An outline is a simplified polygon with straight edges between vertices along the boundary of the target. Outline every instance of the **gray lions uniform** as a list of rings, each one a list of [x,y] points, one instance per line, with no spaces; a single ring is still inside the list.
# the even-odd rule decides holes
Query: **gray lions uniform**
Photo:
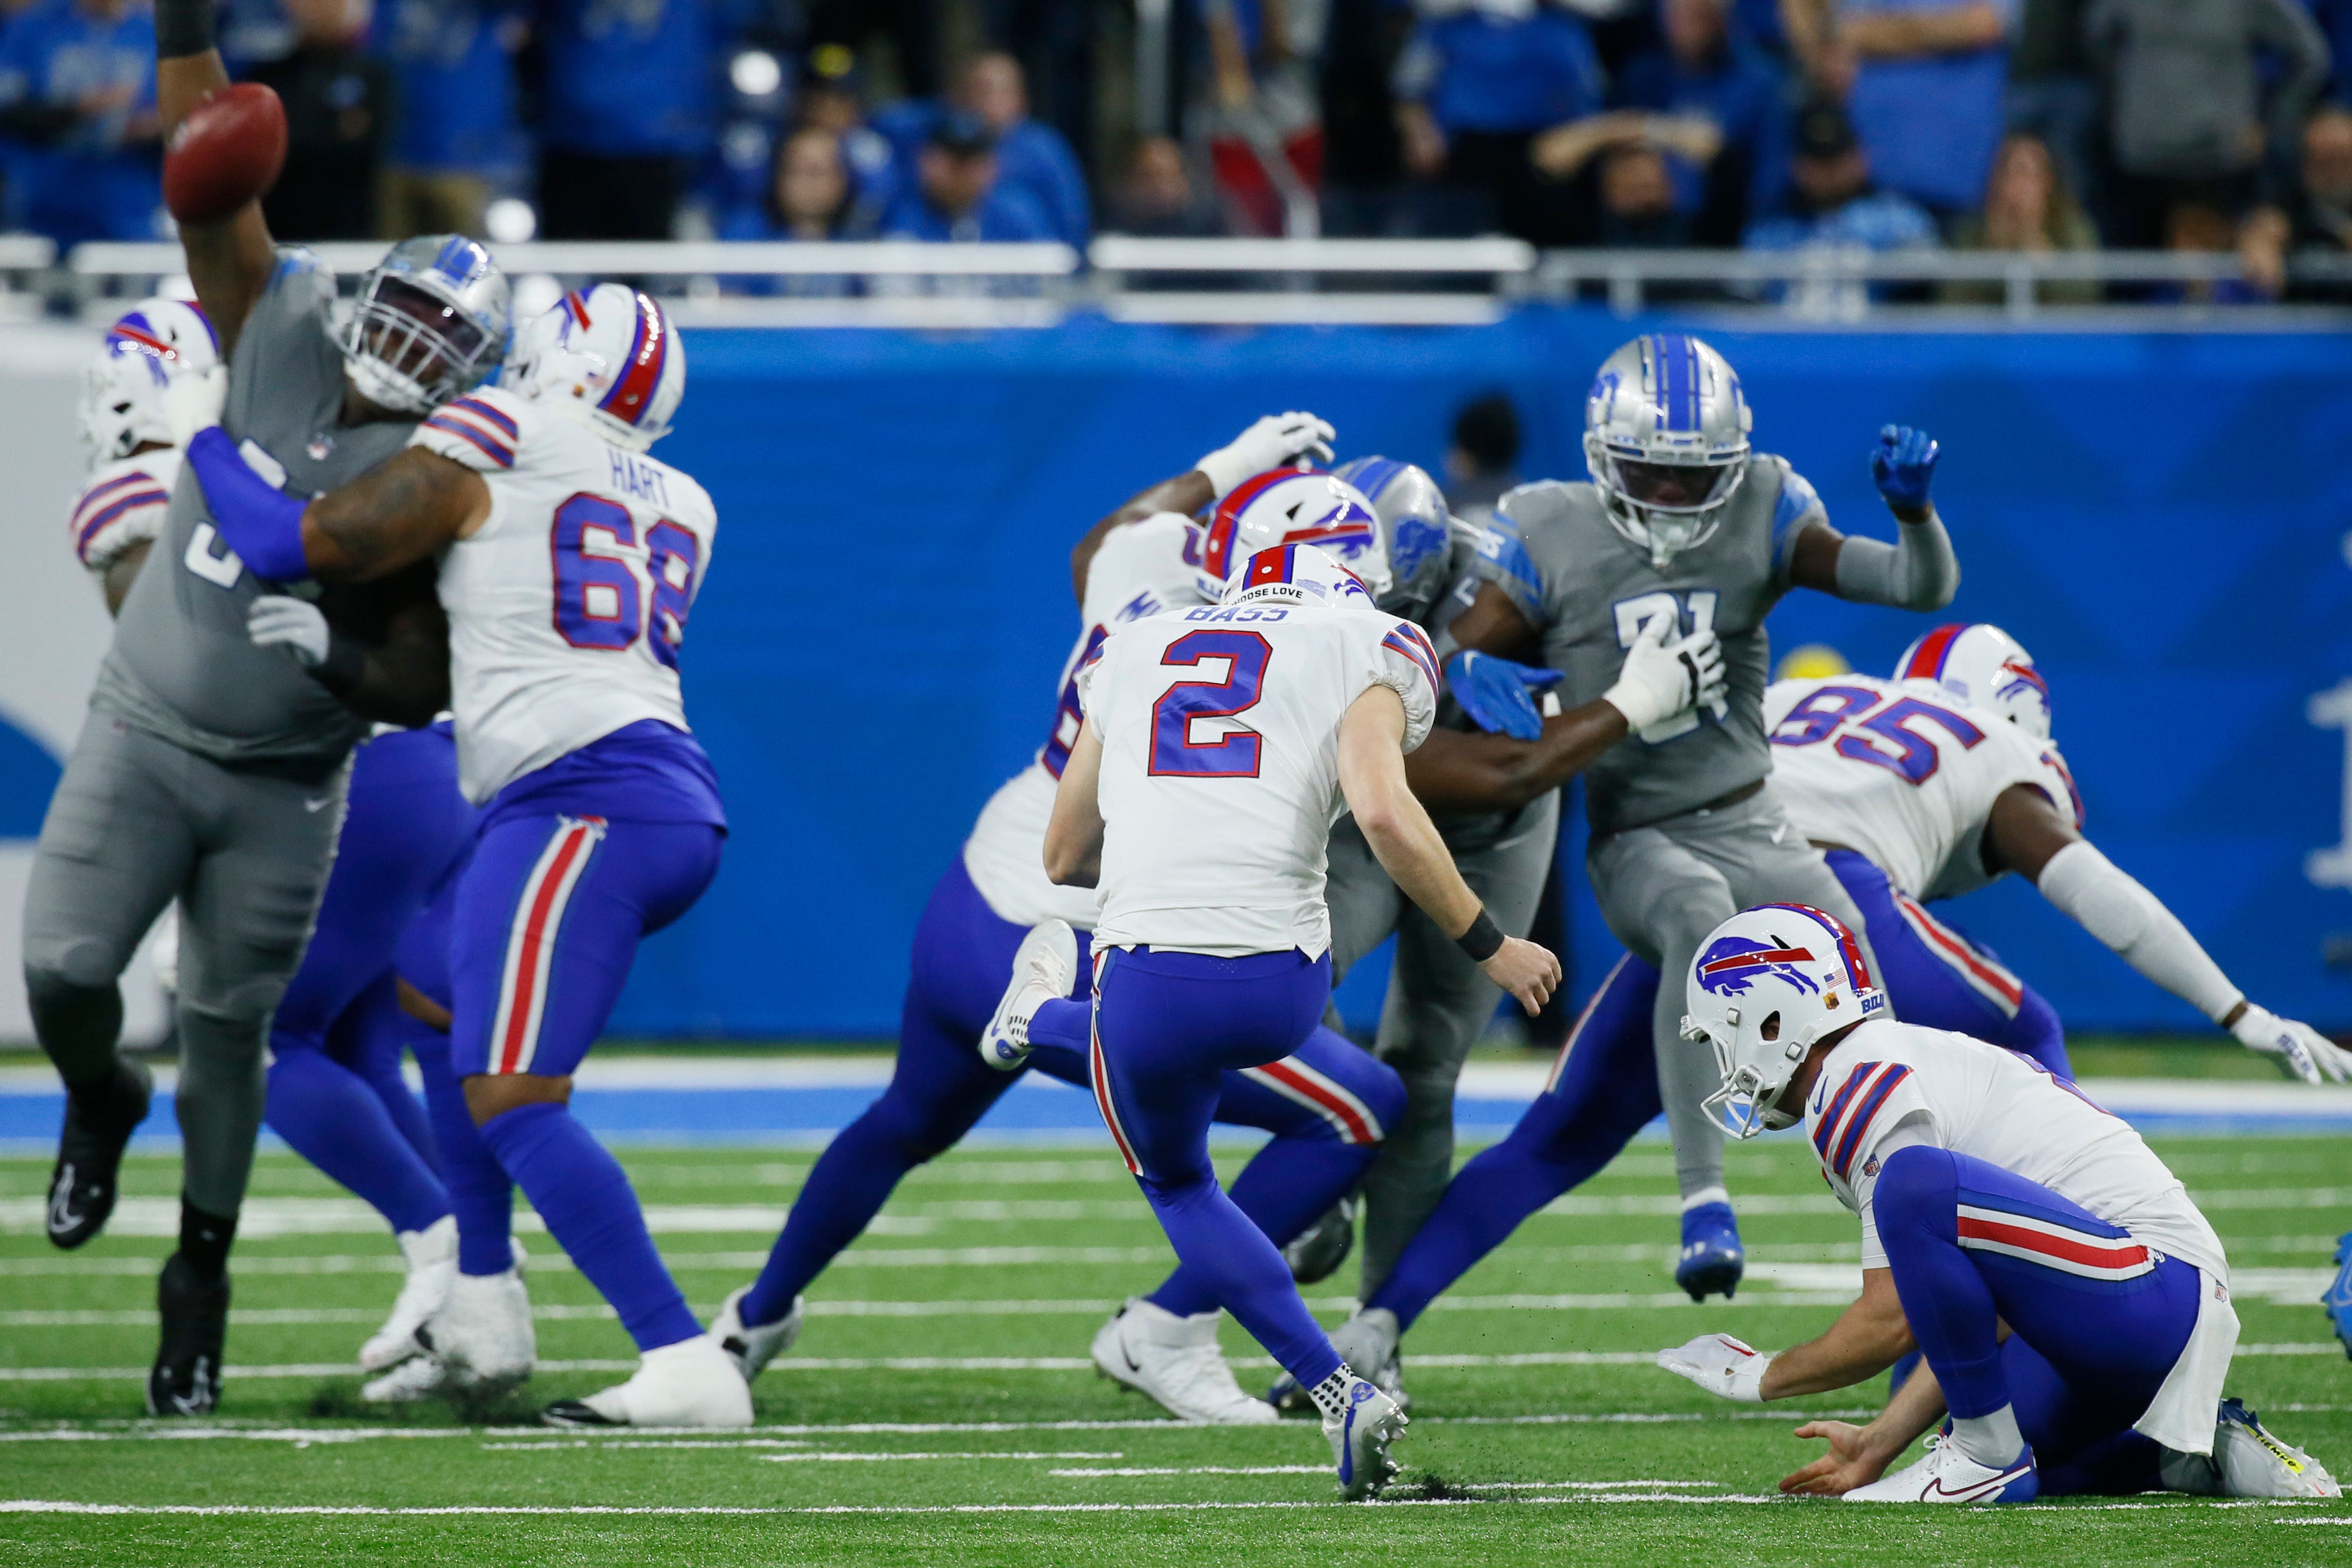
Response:
[[[177,1093],[188,1200],[211,1214],[234,1216],[241,1203],[263,1108],[263,1047],[271,1017],[307,942],[340,829],[349,752],[368,727],[278,649],[255,647],[247,635],[247,611],[260,586],[217,537],[193,467],[183,468],[163,528],[123,605],[84,728],[46,816],[27,894],[23,945],[28,992],[39,1040],[69,1086],[111,1072],[121,1013],[117,981],[142,936],[174,894],[184,907],[177,1020],[184,1061]],[[305,252],[280,251],[278,268],[245,323],[235,348],[222,427],[284,468],[289,492],[313,495],[352,479],[404,446],[411,421],[339,426],[346,378],[331,324],[333,276]]]
[[[1394,931],[1399,942],[1375,1045],[1376,1054],[1399,1072],[1407,1091],[1405,1109],[1366,1175],[1360,1298],[1370,1298],[1442,1197],[1453,1172],[1454,1086],[1465,1059],[1496,1012],[1500,988],[1392,883],[1349,816],[1334,826],[1328,840],[1327,881],[1335,980]],[[1464,878],[1504,932],[1523,937],[1530,926],[1555,849],[1559,796],[1554,789],[1516,811],[1436,820]],[[1417,619],[1435,640],[1476,595],[1483,529],[1458,525],[1451,530],[1448,588]],[[1449,695],[1441,705],[1439,725],[1456,729],[1475,729]]]
[[[1761,902],[1797,902],[1825,909],[1862,934],[1862,918],[1822,859],[1789,824],[1765,786],[1772,767],[1761,712],[1770,660],[1764,619],[1787,588],[1796,537],[1827,517],[1811,486],[1778,456],[1754,455],[1715,532],[1661,567],[1614,527],[1593,484],[1545,481],[1520,486],[1503,497],[1480,573],[1505,591],[1541,637],[1544,663],[1563,673],[1559,699],[1569,709],[1599,698],[1619,675],[1625,650],[1651,617],[1670,612],[1682,633],[1711,626],[1721,638],[1728,688],[1723,705],[1651,727],[1608,751],[1583,772],[1591,834],[1587,872],[1609,928],[1625,946],[1671,977],[1685,974],[1705,936],[1740,908]],[[1660,1082],[1684,1199],[1719,1196],[1723,1169],[1721,1135],[1700,1104],[1719,1084],[1711,1049],[1680,1040],[1683,987],[1674,978],[1660,987],[1654,1024]]]

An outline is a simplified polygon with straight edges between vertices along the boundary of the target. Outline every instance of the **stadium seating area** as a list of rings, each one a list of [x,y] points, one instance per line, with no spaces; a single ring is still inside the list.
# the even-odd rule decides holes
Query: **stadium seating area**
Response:
[[[1538,246],[2061,254],[2117,247],[2235,256],[2234,275],[2210,281],[2042,281],[2041,302],[2306,299],[2341,304],[2352,283],[2287,276],[2291,254],[2352,255],[2352,6],[2342,0],[1983,0],[1901,7],[1870,0],[1339,0],[1326,7],[1230,0],[1162,7],[996,0],[228,0],[219,37],[238,73],[275,87],[289,105],[292,153],[268,209],[276,233],[323,241],[455,227],[497,239],[1062,241],[1083,251],[1091,235],[1516,235]],[[0,151],[6,228],[72,243],[158,237],[152,20],[142,0],[14,0],[0,28]],[[1895,298],[1993,299],[1999,285],[1966,279],[1895,286]],[[823,296],[866,287],[837,276],[766,283],[761,291]]]

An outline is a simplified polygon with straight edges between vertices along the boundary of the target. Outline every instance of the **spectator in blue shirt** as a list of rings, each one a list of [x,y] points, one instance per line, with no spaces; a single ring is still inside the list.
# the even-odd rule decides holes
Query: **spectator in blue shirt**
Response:
[[[761,210],[729,215],[719,235],[728,240],[823,242],[867,236],[847,231],[855,211],[852,183],[839,138],[830,131],[807,126],[784,137],[776,149],[766,201]],[[821,274],[765,275],[731,286],[741,292],[799,298],[844,298],[857,292],[857,279],[848,275]]]
[[[93,239],[148,239],[162,235],[154,83],[154,32],[151,11],[128,0],[35,0],[0,31],[0,143],[6,154],[5,226],[47,234],[64,246]]]
[[[948,103],[918,100],[894,105],[875,116],[875,126],[891,143],[902,183],[910,182],[931,130],[944,113],[960,110],[977,118],[992,135],[998,189],[1021,192],[1047,219],[1053,236],[1081,248],[1092,232],[1089,194],[1079,163],[1059,131],[1030,118],[1023,69],[1009,53],[988,53],[970,60],[957,75]]]
[[[717,0],[552,0],[544,11],[545,59],[539,188],[541,235],[548,239],[668,239],[690,166],[713,144],[719,23]]]
[[[1919,205],[1899,193],[1873,187],[1869,157],[1846,114],[1833,103],[1816,100],[1799,112],[1789,187],[1779,211],[1750,226],[1744,243],[1749,250],[1787,251],[1816,247],[1882,251],[1938,246],[1936,222]],[[1795,302],[1816,314],[1850,314],[1880,290],[1837,283],[1805,286],[1806,295]]]
[[[526,31],[522,17],[498,0],[389,0],[375,18],[377,49],[394,69],[399,110],[387,168],[379,175],[382,235],[458,232],[479,237],[493,181],[520,165],[521,148],[516,119],[513,58]]]
[[[1480,0],[1474,7],[1423,21],[1399,60],[1394,84],[1403,162],[1411,174],[1444,182],[1476,199],[1468,227],[1498,227],[1539,244],[1564,243],[1573,221],[1567,192],[1556,183],[1539,178],[1528,156],[1530,141],[1539,131],[1587,117],[1601,107],[1601,70],[1584,23],[1564,11],[1525,0]]]
[[[884,237],[934,242],[1003,242],[1049,241],[1057,238],[1050,220],[1025,192],[1001,184],[992,139],[985,123],[967,110],[950,110],[938,116],[917,156],[915,184],[902,192],[883,223]]]
[[[1619,108],[1678,120],[1698,120],[1712,128],[1716,150],[1701,158],[1658,137],[1674,185],[1675,212],[1693,223],[1698,244],[1735,245],[1748,218],[1771,210],[1787,181],[1788,117],[1780,75],[1760,50],[1731,26],[1726,0],[1663,0],[1659,12],[1664,45],[1628,61],[1612,94]]]
[[[1982,195],[2004,128],[2009,39],[2017,21],[2018,0],[1835,0],[1832,75],[1852,74],[1847,108],[1878,183],[1942,214],[1952,216],[1973,210]]]

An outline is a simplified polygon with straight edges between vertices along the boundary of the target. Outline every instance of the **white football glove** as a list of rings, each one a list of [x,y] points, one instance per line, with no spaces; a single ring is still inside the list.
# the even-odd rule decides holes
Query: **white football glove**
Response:
[[[247,623],[248,638],[257,647],[284,646],[305,669],[316,669],[326,663],[331,641],[327,619],[315,605],[287,595],[263,595],[256,598],[249,608]]]
[[[2231,1030],[2248,1050],[2276,1058],[2283,1071],[2313,1085],[2330,1080],[2341,1082],[2352,1078],[2352,1053],[2347,1053],[2305,1023],[2282,1018],[2250,1003]]]
[[[1687,712],[1702,703],[1721,702],[1725,679],[1720,643],[1712,630],[1700,631],[1669,643],[1675,627],[1675,617],[1661,612],[1644,623],[1626,654],[1618,681],[1601,696],[1626,717],[1630,730],[1637,732]]]
[[[163,414],[174,445],[184,451],[196,432],[219,423],[226,396],[227,371],[226,366],[216,365],[201,371],[183,371],[170,377],[162,397]]]
[[[1772,1358],[1728,1334],[1706,1334],[1676,1348],[1659,1352],[1655,1360],[1661,1368],[1685,1377],[1712,1393],[1741,1403],[1761,1403],[1760,1382]]]
[[[1211,480],[1214,496],[1219,498],[1251,476],[1310,455],[1327,463],[1334,456],[1335,427],[1309,412],[1296,411],[1260,418],[1227,445],[1202,456],[1194,466]]]

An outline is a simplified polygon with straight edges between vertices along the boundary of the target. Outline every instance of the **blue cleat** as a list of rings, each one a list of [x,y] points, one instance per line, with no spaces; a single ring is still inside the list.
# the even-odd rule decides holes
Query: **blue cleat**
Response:
[[[1716,1202],[1692,1208],[1682,1214],[1682,1246],[1675,1274],[1675,1282],[1696,1302],[1717,1291],[1731,1300],[1744,1274],[1745,1256],[1734,1212],[1727,1203]]]
[[[2333,1260],[2338,1267],[2336,1277],[2320,1299],[2329,1319],[2335,1335],[2345,1347],[2348,1357],[2352,1357],[2352,1231],[2340,1238]]]

